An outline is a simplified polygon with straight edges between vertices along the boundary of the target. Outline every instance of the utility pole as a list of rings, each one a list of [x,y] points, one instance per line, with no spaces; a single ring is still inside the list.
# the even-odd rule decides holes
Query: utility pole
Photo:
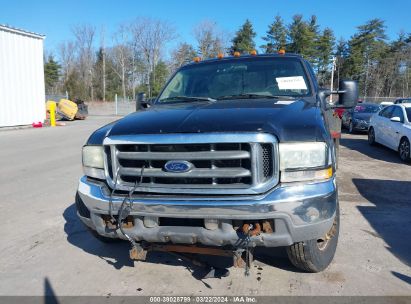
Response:
[[[135,87],[136,81],[136,60],[137,48],[136,43],[133,43],[132,46],[132,100],[135,100],[136,98],[136,85]]]
[[[363,92],[364,97],[363,98],[365,102],[367,95],[367,90],[369,74],[369,61],[370,61],[367,55],[367,62],[365,78],[364,89],[364,94]]]
[[[334,73],[336,65],[336,57],[334,56],[332,56],[332,64],[331,79],[330,90],[332,93],[333,89],[334,75]],[[330,103],[334,102],[333,101],[333,94],[331,94],[330,97]]]
[[[103,94],[103,101],[106,101],[106,63],[105,44],[105,38],[104,27],[101,32],[101,38],[102,56],[102,76]]]

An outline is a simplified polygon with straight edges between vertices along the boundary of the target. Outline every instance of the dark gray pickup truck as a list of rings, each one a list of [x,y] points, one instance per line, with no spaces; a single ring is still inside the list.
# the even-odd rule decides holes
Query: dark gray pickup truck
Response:
[[[326,268],[332,260],[336,249],[339,231],[339,209],[336,177],[337,145],[332,135],[332,114],[335,108],[355,106],[358,95],[356,82],[341,80],[339,91],[332,92],[319,88],[311,66],[301,56],[290,54],[272,54],[229,57],[191,63],[179,69],[170,79],[156,100],[148,104],[146,109],[133,113],[94,132],[83,147],[83,160],[84,176],[80,178],[76,200],[79,217],[100,240],[126,239],[132,243],[131,258],[144,260],[147,250],[162,250],[178,252],[223,255],[233,251],[234,265],[249,265],[252,248],[258,246],[269,247],[286,246],[289,258],[295,266],[306,271],[317,272]],[[338,104],[328,104],[327,98],[331,93],[338,94]]]

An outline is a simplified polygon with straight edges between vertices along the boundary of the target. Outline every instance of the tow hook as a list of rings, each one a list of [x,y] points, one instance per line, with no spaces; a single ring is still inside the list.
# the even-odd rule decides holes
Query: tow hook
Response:
[[[245,223],[242,227],[242,231],[245,235],[250,236],[257,236],[262,232],[260,222],[259,224],[258,222],[253,224]]]

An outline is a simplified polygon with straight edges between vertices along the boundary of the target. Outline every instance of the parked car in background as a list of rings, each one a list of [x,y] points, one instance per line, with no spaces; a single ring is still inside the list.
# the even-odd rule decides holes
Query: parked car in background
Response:
[[[398,99],[395,101],[395,105],[396,104],[411,103],[411,98],[400,98],[402,99]]]
[[[388,101],[384,101],[380,103],[380,106],[385,107],[391,105],[395,104],[393,103],[395,102]]]
[[[376,115],[372,116],[370,123],[370,126],[368,134],[368,140],[371,145],[379,143],[392,149],[399,152],[400,158],[404,161],[410,161],[411,124],[411,103],[406,103],[389,106],[383,109]]]
[[[357,131],[362,131],[364,132],[368,131],[370,119],[372,115],[378,112],[382,108],[380,105],[372,103],[361,103],[361,104],[344,112],[342,119],[342,126],[348,129],[349,133],[353,133]]]

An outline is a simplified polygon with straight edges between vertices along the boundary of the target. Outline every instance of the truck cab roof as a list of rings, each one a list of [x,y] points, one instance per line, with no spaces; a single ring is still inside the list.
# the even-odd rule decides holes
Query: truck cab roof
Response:
[[[194,61],[189,63],[185,66],[196,65],[205,64],[214,62],[218,62],[232,60],[254,59],[255,58],[296,58],[303,59],[302,55],[291,53],[280,54],[276,53],[271,53],[273,54],[263,54],[251,55],[249,54],[237,56],[227,56],[220,58],[211,58],[203,60],[201,60],[197,62]]]

